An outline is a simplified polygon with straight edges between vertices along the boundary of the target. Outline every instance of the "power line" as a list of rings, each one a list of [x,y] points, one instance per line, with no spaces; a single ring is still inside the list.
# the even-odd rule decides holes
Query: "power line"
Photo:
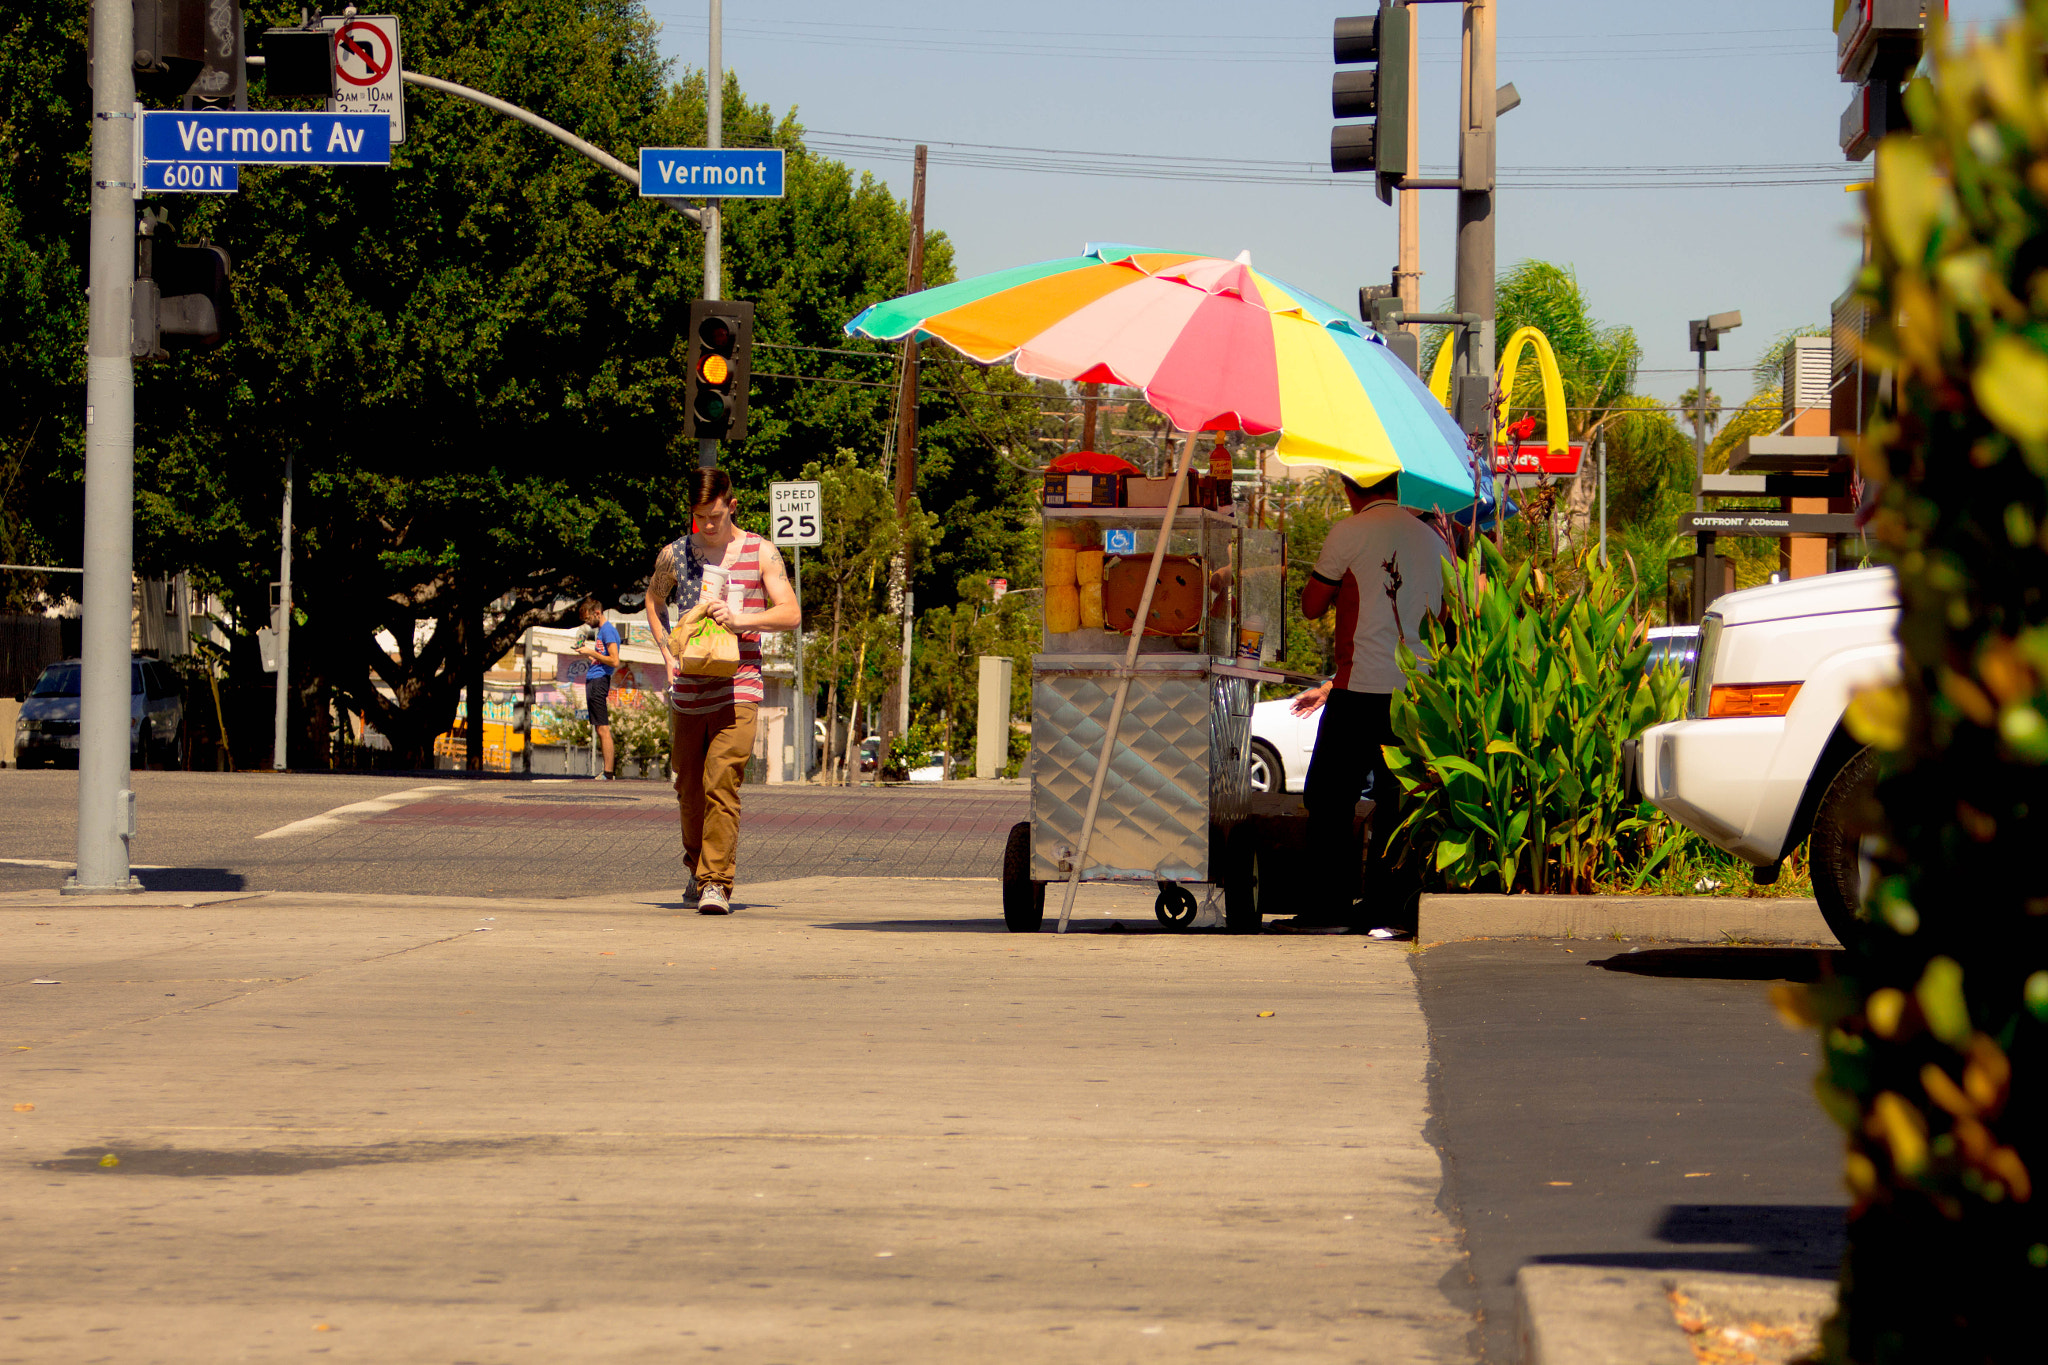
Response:
[[[771,19],[724,26],[726,35],[809,45],[881,47],[896,51],[1125,62],[1328,65],[1328,38],[1278,35],[1090,32],[1090,40],[1111,46],[1104,50],[1046,41],[1043,30],[975,29]],[[1784,29],[1647,31],[1627,34],[1502,35],[1503,55],[1511,62],[1537,64],[1621,61],[1647,57],[1687,60],[1833,55],[1834,44],[1814,39],[1812,29]],[[1807,41],[1710,46],[1560,49],[1521,46],[1588,38],[1667,41],[1689,37],[1727,38],[1801,34]],[[1455,45],[1433,39],[1426,42],[1424,64],[1445,65],[1458,61]],[[709,17],[693,11],[683,17],[697,21]]]
[[[808,129],[805,143],[814,151],[839,158],[889,162],[910,160],[916,142],[927,144],[931,160],[947,165],[1012,172],[1136,180],[1370,188],[1366,180],[1336,176],[1318,162],[1285,162],[967,143]],[[1727,188],[1813,185],[1840,186],[1850,183],[1853,169],[1829,163],[1704,163],[1696,166],[1592,165],[1507,167],[1498,174],[1501,188],[1560,189]],[[1422,173],[1448,173],[1448,168],[1423,167]]]
[[[873,360],[895,361],[898,357],[896,353],[888,351],[861,351],[838,348],[816,347],[797,344],[757,341],[752,344],[758,349],[785,350],[856,357]]]

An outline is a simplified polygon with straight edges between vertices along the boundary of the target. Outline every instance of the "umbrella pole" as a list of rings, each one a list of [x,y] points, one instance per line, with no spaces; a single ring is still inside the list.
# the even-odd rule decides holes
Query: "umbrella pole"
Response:
[[[1060,913],[1058,932],[1066,933],[1081,876],[1087,861],[1104,785],[1129,695],[1133,673],[1176,516],[1182,502],[1198,432],[1188,430],[1173,479],[1145,585],[1137,611],[1093,780],[1081,834]]]

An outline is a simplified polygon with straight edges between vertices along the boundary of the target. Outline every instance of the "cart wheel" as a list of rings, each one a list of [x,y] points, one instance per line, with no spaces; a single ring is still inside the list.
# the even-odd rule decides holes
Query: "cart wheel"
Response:
[[[1027,821],[1014,824],[1007,837],[1002,868],[1002,890],[1004,917],[1008,929],[1014,933],[1036,933],[1043,927],[1045,884],[1030,879],[1031,841],[1031,824]]]
[[[1192,926],[1198,912],[1197,900],[1187,889],[1175,883],[1161,881],[1155,905],[1155,915],[1162,925],[1175,930],[1186,930]]]
[[[1261,885],[1264,856],[1259,844],[1257,827],[1246,821],[1231,831],[1226,844],[1225,879],[1225,928],[1230,933],[1259,933],[1262,928],[1264,898]]]

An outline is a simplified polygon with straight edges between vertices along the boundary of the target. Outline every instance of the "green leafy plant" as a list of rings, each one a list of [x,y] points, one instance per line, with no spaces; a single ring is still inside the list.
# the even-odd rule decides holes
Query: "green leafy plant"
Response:
[[[1819,1098],[1848,1134],[1845,1174],[1852,1196],[1840,1310],[1824,1331],[1825,1358],[1838,1362],[2039,1360],[2043,1346],[2039,1307],[2048,1288],[2048,933],[2048,866],[2041,857],[2048,809],[2048,279],[2048,2],[2030,0],[2007,28],[1954,49],[1932,14],[1931,73],[1906,91],[1911,130],[1882,142],[1868,206],[1870,257],[1857,285],[1867,319],[1864,368],[1889,375],[1859,451],[1864,475],[1883,484],[1872,530],[1899,576],[1902,681],[1851,700],[1850,728],[1880,750],[1874,892],[1836,978],[1781,1000],[1817,1024],[1825,1053]]]
[[[1442,889],[1550,892],[1586,891],[1660,863],[1686,837],[1653,809],[1630,801],[1623,782],[1621,745],[1651,724],[1675,716],[1681,703],[1681,681],[1675,670],[1645,670],[1649,650],[1627,569],[1580,560],[1572,587],[1560,587],[1530,561],[1511,566],[1483,539],[1476,555],[1446,569],[1445,617],[1421,624],[1436,663],[1425,672],[1404,642],[1400,655],[1411,686],[1393,701],[1392,724],[1401,746],[1387,756],[1407,799],[1396,835],[1396,855]]]

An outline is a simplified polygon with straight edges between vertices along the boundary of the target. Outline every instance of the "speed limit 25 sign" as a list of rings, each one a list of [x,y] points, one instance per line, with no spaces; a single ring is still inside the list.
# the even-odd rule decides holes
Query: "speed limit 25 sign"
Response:
[[[815,480],[770,483],[770,510],[771,540],[780,547],[817,547],[823,544],[821,484]]]

